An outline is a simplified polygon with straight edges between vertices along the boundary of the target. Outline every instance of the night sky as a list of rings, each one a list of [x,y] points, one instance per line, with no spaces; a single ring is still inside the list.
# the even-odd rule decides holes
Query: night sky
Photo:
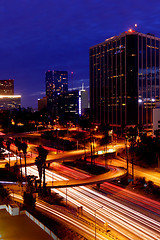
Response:
[[[83,81],[87,88],[89,85],[89,47],[104,41],[107,38],[119,34],[138,24],[138,31],[145,33],[151,32],[160,38],[160,0],[121,0],[123,1],[115,0],[46,0],[0,0],[0,60],[0,79],[15,79],[15,94],[22,94],[22,106],[26,107],[30,106],[36,108],[37,106],[37,99],[45,96],[45,72],[48,70],[65,70],[69,72],[69,86],[71,86],[70,73],[72,70],[74,73],[74,80],[73,87],[80,87]]]

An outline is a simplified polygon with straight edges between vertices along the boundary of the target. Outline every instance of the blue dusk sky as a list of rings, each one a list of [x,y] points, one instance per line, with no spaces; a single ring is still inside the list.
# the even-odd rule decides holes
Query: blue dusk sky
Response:
[[[69,86],[71,86],[70,73],[72,70],[74,72],[73,79],[73,87],[80,87],[84,81],[84,87],[89,87],[89,47],[104,41],[105,39],[114,35],[118,35],[123,32],[134,26],[135,23],[138,24],[138,31],[145,33],[151,32],[160,38],[160,0],[120,0],[114,0],[110,1],[106,0],[13,0],[0,0],[0,24],[1,28],[0,37],[0,79],[15,79],[15,94],[22,94],[22,106],[26,107],[30,106],[36,108],[37,106],[37,99],[45,96],[45,72],[48,70],[66,70],[69,74]]]

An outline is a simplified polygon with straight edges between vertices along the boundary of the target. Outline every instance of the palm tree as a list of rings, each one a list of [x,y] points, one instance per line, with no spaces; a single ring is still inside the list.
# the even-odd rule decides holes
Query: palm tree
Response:
[[[2,147],[3,149],[4,147],[3,142],[4,140],[5,139],[1,137],[0,140],[0,151]]]
[[[41,194],[41,187],[42,173],[43,164],[42,160],[39,156],[37,157],[36,157],[35,161],[35,165],[36,165],[38,170],[40,182],[39,189]]]
[[[40,191],[41,193],[41,188],[42,172],[43,174],[43,188],[45,191],[46,187],[45,180],[45,176],[46,160],[48,153],[49,152],[40,145],[37,149],[39,154],[35,161],[35,163],[37,166],[39,174],[40,182]]]
[[[9,171],[10,169],[10,147],[11,143],[9,139],[8,141],[7,139],[6,144],[8,152],[9,160]]]
[[[17,138],[15,138],[15,144],[18,150],[20,158],[20,163],[21,175],[21,179],[22,177],[22,170],[21,157],[20,151],[22,150],[22,145],[21,141]]]
[[[22,150],[24,155],[25,163],[25,176],[27,176],[26,162],[26,158],[27,148],[28,147],[26,143],[24,142],[22,142],[21,147]]]

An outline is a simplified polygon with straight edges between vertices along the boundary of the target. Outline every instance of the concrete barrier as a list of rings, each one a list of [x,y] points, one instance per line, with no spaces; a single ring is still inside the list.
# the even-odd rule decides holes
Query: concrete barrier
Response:
[[[54,233],[43,224],[38,220],[32,216],[29,212],[25,211],[26,216],[28,217],[40,227],[47,233],[55,240],[60,240]]]

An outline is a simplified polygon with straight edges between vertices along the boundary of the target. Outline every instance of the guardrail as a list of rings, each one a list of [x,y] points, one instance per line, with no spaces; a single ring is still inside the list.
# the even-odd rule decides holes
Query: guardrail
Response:
[[[38,220],[29,213],[30,212],[25,211],[26,216],[28,217],[40,227],[47,233],[55,240],[60,240],[53,232]]]

